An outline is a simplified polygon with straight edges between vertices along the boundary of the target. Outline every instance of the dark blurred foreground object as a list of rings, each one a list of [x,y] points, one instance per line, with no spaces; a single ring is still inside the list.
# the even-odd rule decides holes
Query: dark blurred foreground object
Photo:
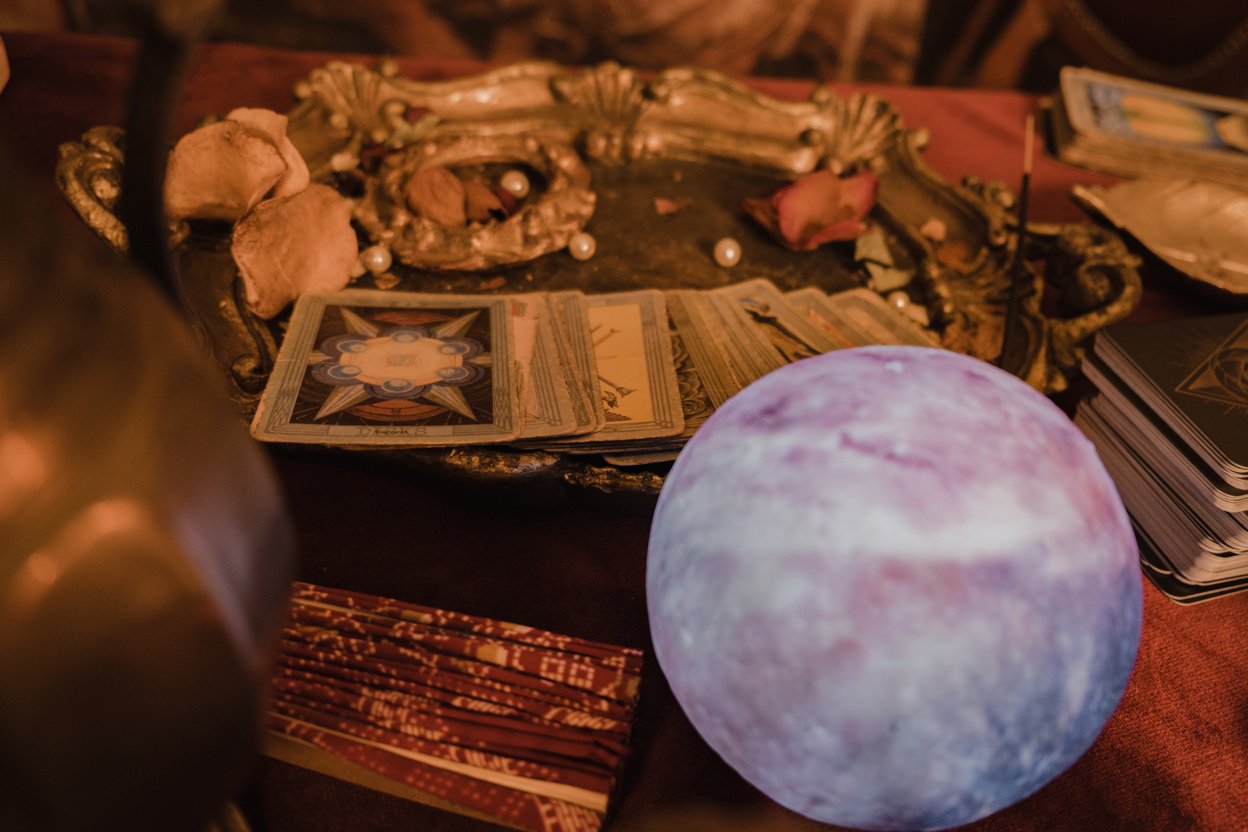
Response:
[[[965,85],[1050,92],[1057,84],[1057,73],[1063,65],[1077,65],[1183,88],[1238,97],[1248,96],[1248,6],[1241,0],[1205,0],[1182,8],[1169,0],[932,0],[925,23],[923,54],[915,73],[920,81],[942,86]]]
[[[766,0],[353,0],[235,0],[212,33],[213,39],[261,43],[286,48],[387,53],[432,58],[485,60],[497,64],[538,58],[579,65],[611,60],[650,70],[690,64],[734,74],[759,74],[904,83],[911,78],[926,0],[800,0],[787,4]],[[134,34],[133,22],[118,11],[128,0],[59,0],[66,8],[64,24],[74,30]]]
[[[0,194],[0,829],[201,829],[247,774],[257,745],[261,695],[288,586],[291,537],[273,475],[231,408],[186,328],[147,276],[54,219],[0,142],[0,170],[7,185]]]

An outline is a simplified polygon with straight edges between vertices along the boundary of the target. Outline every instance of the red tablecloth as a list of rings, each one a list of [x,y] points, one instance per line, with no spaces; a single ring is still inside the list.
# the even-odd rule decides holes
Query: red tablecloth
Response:
[[[318,457],[279,454],[274,456],[298,530],[300,578],[636,647],[649,648],[643,587],[649,512],[605,503],[553,508],[527,506],[404,472]],[[1097,743],[1077,764],[1033,797],[969,828],[977,830],[1236,830],[1248,829],[1248,651],[1240,642],[1248,628],[1248,594],[1183,609],[1146,584],[1144,633],[1139,658],[1124,700]],[[0,95],[0,128],[52,194],[57,145],[98,124],[121,124],[135,46],[131,41],[99,37],[17,33],[3,35],[12,63],[12,82]],[[632,753],[616,819],[625,826],[677,807],[708,804],[758,812],[774,827],[822,829],[775,806],[735,775],[698,737],[674,701],[657,663],[649,659]],[[1020,176],[1023,117],[1037,102],[1022,94],[876,87],[900,109],[907,124],[930,129],[927,163],[951,181],[970,173],[1015,184]],[[277,763],[262,762],[243,803],[258,828],[270,830],[454,830],[483,828],[481,823],[358,788]],[[288,109],[294,82],[335,56],[215,44],[202,49],[185,85],[175,131],[186,131],[199,117],[244,105]],[[1037,220],[1076,220],[1081,214],[1068,196],[1072,183],[1109,180],[1043,158],[1036,161],[1032,184],[1032,217]],[[1207,302],[1150,286],[1137,319],[1214,312]],[[460,75],[480,66],[400,61],[404,75],[425,79]],[[809,83],[758,80],[757,88],[783,98],[805,97]]]

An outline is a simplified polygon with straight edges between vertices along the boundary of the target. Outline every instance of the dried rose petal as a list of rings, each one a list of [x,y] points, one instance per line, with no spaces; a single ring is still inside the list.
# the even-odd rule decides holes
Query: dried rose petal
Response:
[[[742,204],[743,209],[768,230],[780,243],[793,250],[813,250],[825,242],[855,239],[868,228],[863,221],[874,203],[877,177],[868,170],[843,179],[827,169],[808,174],[765,197],[745,199]]]
[[[352,211],[349,204],[335,189],[319,184],[311,184],[298,194],[263,202],[236,224],[233,233],[231,251],[243,279],[248,307],[260,317],[271,318],[298,296],[306,293],[339,291],[347,284],[351,268],[358,255],[358,241],[350,223]]]
[[[505,218],[509,216],[515,212],[520,203],[520,199],[507,189],[500,187],[495,187],[491,189],[495,196],[499,199]]]
[[[167,164],[164,194],[167,214],[174,219],[193,217],[234,221],[255,206],[286,173],[288,166],[273,143],[253,132],[237,121],[226,120],[204,126],[182,137],[171,151]]]
[[[692,203],[687,199],[673,199],[662,197],[655,197],[653,202],[656,213],[661,216],[671,215],[679,212],[688,207]]]
[[[465,225],[467,221],[464,184],[453,172],[441,167],[428,167],[420,170],[407,181],[404,188],[405,203],[415,216],[422,217],[440,225],[451,227]]]
[[[500,199],[490,187],[476,180],[461,180],[464,191],[465,211],[468,221],[483,222],[493,219],[505,219],[508,213]]]
[[[243,124],[247,129],[268,139],[276,148],[288,169],[274,187],[271,196],[275,198],[291,195],[303,190],[310,182],[309,170],[305,161],[286,133],[288,122],[287,116],[262,108],[237,108],[227,114],[226,118]]]

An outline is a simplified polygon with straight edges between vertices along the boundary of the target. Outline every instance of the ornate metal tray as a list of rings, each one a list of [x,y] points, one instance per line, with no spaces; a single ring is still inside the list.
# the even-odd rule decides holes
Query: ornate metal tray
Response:
[[[831,291],[863,284],[865,274],[844,249],[829,245],[808,253],[790,252],[775,243],[738,209],[743,197],[760,196],[806,172],[827,166],[840,172],[869,167],[879,178],[874,218],[884,230],[895,260],[916,273],[907,291],[927,311],[931,329],[945,347],[990,360],[998,359],[1017,236],[1007,188],[972,180],[956,185],[943,181],[919,160],[926,131],[905,128],[896,109],[884,98],[860,93],[843,98],[820,86],[804,103],[772,99],[714,72],[680,67],[649,77],[611,63],[579,71],[534,61],[455,81],[421,83],[399,77],[392,61],[375,68],[332,62],[296,85],[288,133],[309,164],[313,179],[359,189],[335,172],[343,158],[389,149],[449,166],[521,165],[540,186],[528,209],[500,223],[438,240],[442,262],[394,269],[399,288],[423,291],[503,293],[567,287],[593,292],[649,287],[709,288],[763,275],[785,290],[811,284]],[[1129,314],[1141,291],[1133,261],[1115,235],[1089,225],[1031,225],[1026,239],[1028,267],[1020,318],[1020,349],[1010,357],[1009,368],[1038,389],[1056,393],[1076,374],[1083,341],[1096,330]],[[281,321],[263,323],[245,311],[224,228],[194,225],[178,234],[174,256],[181,293],[208,348],[229,377],[232,396],[245,417],[252,414],[281,338]],[[658,492],[663,469],[619,469],[589,458],[490,447],[374,452],[395,460],[484,480],[551,481],[607,491]],[[126,249],[126,231],[115,215],[123,156],[121,130],[101,127],[62,147],[57,181],[80,216],[115,248]],[[412,230],[399,227],[383,215],[357,215],[365,235],[394,245]],[[559,250],[586,222],[599,244],[595,258],[580,263]],[[734,269],[719,268],[710,256],[713,243],[726,235],[740,240],[747,257]],[[661,217],[653,207],[655,196],[679,200],[689,209]],[[919,230],[934,219],[946,229],[940,245]],[[585,209],[584,188],[592,192],[592,219]],[[368,274],[355,285],[372,287]]]

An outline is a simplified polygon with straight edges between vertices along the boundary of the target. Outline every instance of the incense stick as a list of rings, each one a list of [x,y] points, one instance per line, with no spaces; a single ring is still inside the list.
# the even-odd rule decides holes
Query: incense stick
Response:
[[[1002,346],[996,365],[1008,371],[1007,361],[1014,343],[1019,322],[1023,283],[1027,276],[1024,253],[1027,242],[1029,191],[1034,149],[1034,114],[1028,113],[1025,119],[1024,138],[1023,170],[1018,201],[1018,227],[1016,249],[1009,273],[1010,284],[1003,330]]]

